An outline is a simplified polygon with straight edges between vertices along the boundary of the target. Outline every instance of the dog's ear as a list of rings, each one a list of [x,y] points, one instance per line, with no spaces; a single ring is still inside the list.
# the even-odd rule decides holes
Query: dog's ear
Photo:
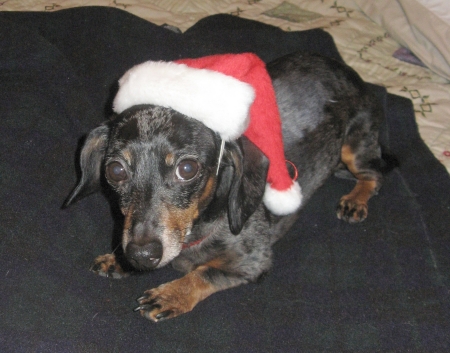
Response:
[[[223,158],[232,165],[232,172],[228,171],[231,182],[228,197],[228,214],[230,229],[233,234],[239,234],[248,218],[253,214],[262,201],[266,183],[266,179],[269,163],[265,155],[250,140],[243,136],[236,141],[228,144]]]
[[[105,123],[91,131],[87,137],[82,148],[80,156],[81,178],[78,184],[65,201],[63,207],[66,207],[84,197],[99,190],[100,189],[101,169],[107,145],[109,134],[109,128]]]

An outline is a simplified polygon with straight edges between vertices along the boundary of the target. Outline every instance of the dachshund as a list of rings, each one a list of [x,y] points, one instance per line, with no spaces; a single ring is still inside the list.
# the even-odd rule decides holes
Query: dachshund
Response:
[[[200,302],[215,292],[256,281],[271,268],[273,244],[284,235],[297,219],[301,210],[286,216],[273,215],[262,202],[269,162],[263,153],[245,136],[225,143],[220,163],[217,167],[222,141],[218,135],[199,121],[167,107],[145,104],[131,107],[91,131],[86,138],[80,154],[81,176],[80,181],[65,202],[65,207],[105,185],[114,191],[123,219],[122,247],[125,257],[135,270],[146,271],[172,264],[175,269],[184,273],[183,277],[146,291],[138,300],[136,311],[155,322],[189,312]],[[356,182],[355,188],[339,200],[336,211],[338,218],[351,223],[364,221],[368,214],[368,199],[378,192],[382,182],[384,162],[378,137],[384,115],[381,105],[355,71],[341,62],[315,54],[293,53],[267,63],[267,69],[273,84],[281,117],[285,157],[295,165],[302,190],[304,205],[314,192],[333,174],[349,174]],[[98,256],[91,270],[103,276],[122,277],[127,275],[115,253]]]

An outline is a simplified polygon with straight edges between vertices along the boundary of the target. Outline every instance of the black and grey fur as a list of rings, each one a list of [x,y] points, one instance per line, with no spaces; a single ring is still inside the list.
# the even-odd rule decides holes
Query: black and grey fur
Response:
[[[282,217],[272,215],[261,202],[265,186],[268,160],[245,136],[227,144],[217,173],[221,141],[219,136],[200,122],[170,109],[158,106],[143,105],[132,107],[89,133],[81,154],[82,179],[68,199],[67,205],[100,188],[100,180],[104,174],[109,184],[117,193],[124,220],[122,245],[126,258],[137,270],[150,270],[170,263],[177,269],[185,273],[184,277],[148,291],[138,301],[141,314],[154,321],[170,318],[189,311],[199,302],[214,292],[254,281],[271,268],[272,246],[292,225],[299,214]],[[274,85],[281,116],[286,158],[297,166],[304,204],[332,173],[345,168],[354,175],[358,183],[350,194],[343,196],[337,207],[337,217],[352,222],[362,221],[367,215],[367,201],[381,186],[381,153],[378,141],[378,130],[383,117],[382,109],[354,70],[336,61],[319,56],[296,53],[281,58],[266,65]],[[113,253],[96,258],[94,270],[102,275],[116,275],[122,271]]]

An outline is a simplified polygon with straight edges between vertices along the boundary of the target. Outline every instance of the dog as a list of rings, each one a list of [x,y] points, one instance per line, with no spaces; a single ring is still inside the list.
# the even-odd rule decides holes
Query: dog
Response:
[[[272,246],[294,223],[302,210],[286,216],[273,215],[262,202],[269,162],[262,152],[245,136],[226,142],[219,167],[217,163],[221,148],[221,138],[202,123],[167,107],[145,104],[134,106],[115,116],[89,133],[80,153],[81,179],[66,201],[66,206],[100,189],[104,181],[116,193],[123,220],[122,249],[127,260],[137,271],[148,271],[171,263],[174,268],[184,273],[183,277],[146,291],[138,300],[136,311],[155,322],[189,312],[200,302],[215,292],[256,281],[272,267]],[[384,163],[378,138],[380,125],[384,118],[382,107],[355,71],[343,63],[314,54],[294,53],[267,63],[267,69],[275,91],[282,122],[282,131],[285,156],[295,167],[302,190],[304,205],[315,191],[333,174],[351,174],[356,181],[355,187],[340,199],[336,211],[338,218],[351,223],[364,221],[368,214],[368,200],[377,193],[382,183]],[[99,256],[91,269],[102,276],[122,277],[126,274],[114,253]]]

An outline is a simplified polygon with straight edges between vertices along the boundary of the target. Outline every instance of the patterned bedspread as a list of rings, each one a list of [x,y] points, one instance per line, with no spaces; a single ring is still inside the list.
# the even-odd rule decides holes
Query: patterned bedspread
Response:
[[[108,6],[122,9],[159,25],[167,24],[185,31],[200,19],[212,14],[225,13],[277,26],[286,31],[293,31],[314,28],[323,28],[332,35],[340,53],[346,62],[356,70],[365,81],[385,86],[388,92],[411,99],[413,103],[420,134],[437,159],[450,171],[450,120],[447,115],[450,110],[450,85],[448,81],[425,67],[418,65],[417,59],[390,37],[386,30],[369,19],[361,12],[353,0],[221,0],[184,1],[174,0],[40,0],[33,1],[0,1],[0,10],[17,11],[56,11],[79,6]]]

